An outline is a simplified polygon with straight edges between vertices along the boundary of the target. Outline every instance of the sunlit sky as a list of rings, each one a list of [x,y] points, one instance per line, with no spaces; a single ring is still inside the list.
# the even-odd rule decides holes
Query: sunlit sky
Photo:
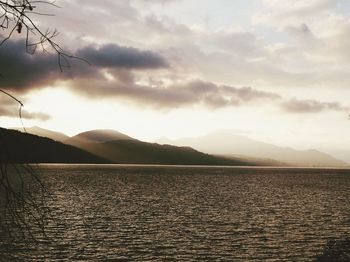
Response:
[[[72,69],[60,73],[55,54],[42,54],[39,49],[34,56],[25,53],[25,48],[17,35],[0,48],[0,71],[4,77],[0,84],[0,88],[14,94],[25,102],[24,122],[25,126],[38,126],[72,135],[91,129],[114,129],[139,139],[149,141],[162,137],[174,138],[199,136],[218,130],[231,130],[265,142],[301,149],[315,148],[350,161],[350,122],[348,117],[350,104],[350,1],[345,0],[113,0],[57,0],[61,8],[44,7],[39,11],[54,13],[54,17],[34,17],[42,29],[57,28],[61,35],[55,40],[68,52],[87,59],[91,66],[72,60]],[[0,97],[0,122],[3,127],[20,126],[16,106],[8,98]]]

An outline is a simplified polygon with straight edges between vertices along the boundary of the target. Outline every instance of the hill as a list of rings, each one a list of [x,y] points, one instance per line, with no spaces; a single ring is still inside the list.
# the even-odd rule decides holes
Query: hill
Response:
[[[251,164],[242,160],[233,158],[232,159],[214,156],[200,152],[188,147],[179,147],[167,145],[163,145],[148,143],[136,140],[117,140],[101,143],[88,143],[80,144],[80,147],[89,152],[109,160],[110,161],[115,163],[132,164],[158,164],[181,165],[231,165],[233,166],[242,165],[246,166]]]
[[[108,163],[108,161],[98,156],[92,154],[81,149],[55,141],[51,139],[8,129],[0,128],[0,156],[1,162],[10,163],[88,163]]]
[[[173,141],[166,139],[157,140],[156,142],[163,144],[170,144],[178,146],[186,145],[195,148],[195,149],[206,153],[218,155],[233,156],[248,157],[246,158],[272,159],[276,161],[285,163],[292,166],[313,166],[318,167],[347,166],[346,163],[327,154],[316,150],[295,150],[291,148],[282,147],[258,141],[244,136],[236,135],[229,131],[222,131],[195,138],[185,138]]]
[[[65,140],[65,143],[73,145],[79,145],[85,143],[101,143],[110,141],[125,140],[133,140],[133,138],[114,130],[110,130],[106,129],[107,130],[93,130],[84,132]]]
[[[142,142],[114,130],[93,130],[79,134],[71,138],[65,139],[65,143],[70,143],[71,145],[66,144],[47,138],[22,132],[0,128],[0,148],[7,150],[6,154],[0,155],[3,160],[6,156],[8,161],[14,162],[45,163],[109,163],[132,164],[160,164],[183,165],[252,165],[247,161],[243,161],[235,157],[228,158],[224,157],[214,156],[200,152],[188,147],[180,147]],[[60,133],[35,127],[28,129],[32,132],[37,132],[43,135],[61,134]]]
[[[32,127],[26,128],[26,131],[27,133],[43,137],[46,137],[56,141],[62,142],[68,139],[70,137],[62,133],[45,129],[35,126]],[[22,128],[10,128],[21,132],[24,132],[24,129]]]

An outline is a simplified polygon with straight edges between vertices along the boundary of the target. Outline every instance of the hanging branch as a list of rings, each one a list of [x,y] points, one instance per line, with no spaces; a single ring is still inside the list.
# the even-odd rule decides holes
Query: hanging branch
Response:
[[[5,136],[4,138],[0,132],[0,222],[0,244],[8,243],[12,241],[16,241],[20,238],[26,241],[36,241],[36,237],[33,233],[41,231],[45,236],[45,225],[47,220],[47,216],[49,211],[47,205],[47,198],[50,194],[39,178],[38,174],[31,165],[23,163],[19,164],[12,163],[10,154],[7,145]],[[19,115],[24,131],[27,132],[22,121],[22,111],[23,103],[13,95],[1,89],[0,92],[9,97],[19,104]],[[2,255],[6,258],[6,254]]]
[[[45,234],[45,226],[47,214],[47,204],[46,200],[49,194],[32,165],[26,164],[14,164],[11,160],[10,150],[6,141],[6,135],[0,134],[0,245],[4,240],[7,244],[11,235],[16,239],[20,236],[24,239],[30,239],[36,241],[33,232],[40,230]],[[34,15],[52,15],[41,13],[36,11],[38,6],[48,5],[59,8],[55,3],[45,0],[0,0],[0,33],[0,47],[16,34],[24,35],[25,41],[25,48],[28,53],[33,54],[39,49],[43,52],[53,52],[57,54],[57,60],[60,71],[70,67],[70,59],[77,59],[88,63],[86,60],[67,53],[54,41],[58,34],[57,30],[41,30],[33,19]],[[22,120],[22,113],[23,103],[12,94],[4,90],[0,89],[0,93],[9,97],[19,104],[19,116],[24,130],[26,133]]]
[[[52,16],[52,14],[46,14],[34,11],[39,5],[48,5],[56,8],[60,8],[53,2],[45,0],[40,1],[30,0],[0,0],[0,30],[2,29],[5,34],[4,38],[0,42],[0,46],[2,45],[12,37],[15,32],[25,35],[25,47],[28,53],[33,54],[37,51],[38,48],[45,52],[49,52],[49,49],[57,54],[57,60],[60,71],[71,67],[70,62],[71,59],[76,59],[90,64],[87,60],[67,53],[54,40],[59,34],[56,29],[52,30],[48,29],[44,30],[40,29],[37,24],[33,19],[33,16],[37,15]]]
[[[56,29],[52,30],[48,29],[44,31],[38,27],[37,23],[33,20],[33,16],[37,15],[52,16],[52,14],[48,14],[35,11],[39,6],[49,5],[56,8],[60,8],[54,1],[42,0],[0,0],[0,29],[4,34],[0,36],[0,47],[13,36],[16,31],[19,34],[24,34],[25,40],[25,48],[28,53],[33,54],[39,49],[45,53],[52,51],[57,54],[57,62],[61,73],[66,68],[71,68],[70,59],[76,59],[82,61],[90,65],[88,61],[82,58],[70,54],[64,51],[58,43],[53,40],[60,34]],[[0,91],[20,104],[19,113],[20,119],[22,123],[22,113],[23,103],[12,95],[4,90],[0,89]],[[0,73],[0,77],[2,77],[1,72]]]
[[[26,132],[26,129],[23,123],[22,114],[22,109],[24,106],[24,104],[14,96],[7,92],[1,89],[0,88],[0,92],[5,94],[6,95],[11,98],[19,104],[19,116],[23,130]]]

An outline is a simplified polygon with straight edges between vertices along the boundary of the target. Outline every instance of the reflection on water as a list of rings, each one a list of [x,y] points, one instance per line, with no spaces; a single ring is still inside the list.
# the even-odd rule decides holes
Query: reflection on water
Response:
[[[322,253],[327,242],[350,235],[350,170],[230,168],[176,167],[108,166],[41,166],[43,180],[52,194],[49,204],[52,212],[48,223],[45,237],[38,233],[36,243],[29,244],[19,239],[11,243],[0,243],[0,251],[4,257],[11,255],[14,261],[75,261],[216,261],[311,261]]]

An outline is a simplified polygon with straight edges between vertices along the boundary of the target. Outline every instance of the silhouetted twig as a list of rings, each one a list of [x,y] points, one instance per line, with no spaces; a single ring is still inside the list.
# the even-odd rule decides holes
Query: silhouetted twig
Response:
[[[15,32],[25,35],[25,43],[27,52],[33,54],[36,52],[37,48],[39,48],[44,52],[49,52],[49,49],[53,50],[57,55],[58,64],[61,71],[65,68],[70,68],[70,59],[77,59],[89,63],[87,60],[70,54],[64,51],[59,44],[57,44],[54,40],[59,34],[56,29],[51,30],[49,29],[44,30],[40,29],[32,17],[35,15],[39,15],[52,16],[52,14],[46,14],[34,11],[40,5],[49,5],[58,8],[60,7],[53,2],[45,0],[40,1],[30,0],[0,0],[0,29],[2,29],[5,34],[2,40],[0,38],[0,46],[2,45],[12,37]]]
[[[4,140],[0,132],[0,242],[19,237],[36,241],[33,232],[41,231],[45,235],[45,219],[48,213],[48,209],[46,205],[46,199],[49,194],[45,187],[40,180],[38,174],[30,164],[17,164],[12,162],[10,153]],[[23,107],[23,103],[15,97],[6,91],[0,90],[0,91],[11,98],[18,103],[20,107],[19,112],[19,116],[22,122],[21,108]]]
[[[47,202],[47,198],[50,194],[40,180],[37,170],[34,170],[32,165],[26,164],[14,164],[4,139],[0,134],[0,249],[3,243],[10,243],[11,237],[15,238],[22,237],[27,240],[36,241],[35,235],[40,231],[45,235],[45,224],[48,213]],[[76,59],[88,63],[88,61],[65,52],[55,41],[59,31],[50,29],[42,30],[32,18],[37,15],[53,15],[43,13],[36,11],[39,6],[49,5],[56,8],[60,8],[54,2],[43,0],[0,0],[0,29],[3,33],[0,37],[0,47],[16,33],[24,35],[25,41],[25,48],[28,53],[33,54],[39,49],[44,53],[52,51],[57,54],[57,61],[60,71],[70,67],[70,59]],[[23,105],[22,101],[17,98],[6,90],[0,90],[0,93],[9,97],[19,104],[19,119],[21,120],[23,129],[26,132],[22,119],[22,111]],[[4,258],[1,254],[0,260]]]

